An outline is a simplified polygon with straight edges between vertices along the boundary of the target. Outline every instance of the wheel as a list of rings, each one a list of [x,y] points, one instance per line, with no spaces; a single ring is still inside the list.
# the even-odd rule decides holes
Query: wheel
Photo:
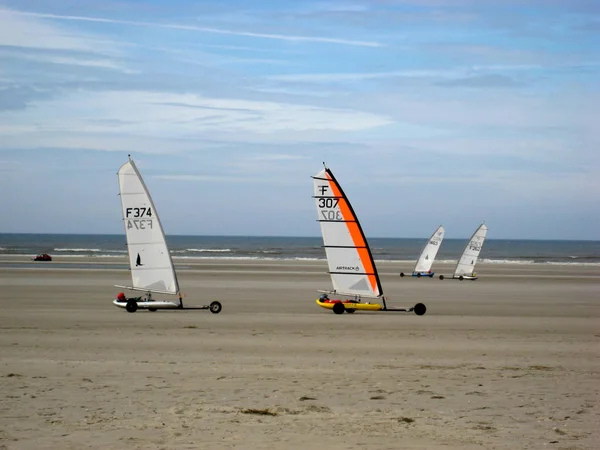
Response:
[[[425,314],[427,309],[425,305],[422,303],[418,303],[414,306],[413,310],[415,314],[420,316]]]
[[[464,280],[464,278],[461,274],[461,276],[459,276],[459,280],[462,281]]]
[[[404,273],[400,273],[400,277],[404,277],[406,275]]]
[[[421,273],[417,273],[417,278],[420,278],[421,277]]]
[[[339,303],[335,303],[332,309],[335,314],[343,314],[345,310],[345,306],[341,302]]]
[[[429,277],[432,278],[433,278],[434,274],[430,274]]]
[[[211,313],[216,314],[217,314],[222,310],[222,306],[220,302],[216,301],[212,301],[209,307]]]
[[[444,275],[440,275],[439,278],[441,280],[443,280],[444,279]]]
[[[346,309],[346,312],[350,314],[352,314],[357,310],[355,309]]]
[[[127,302],[126,307],[127,312],[132,313],[136,312],[138,308],[137,302],[132,300],[131,300]]]
[[[149,308],[147,309],[151,312],[156,312],[157,310],[157,308]]]

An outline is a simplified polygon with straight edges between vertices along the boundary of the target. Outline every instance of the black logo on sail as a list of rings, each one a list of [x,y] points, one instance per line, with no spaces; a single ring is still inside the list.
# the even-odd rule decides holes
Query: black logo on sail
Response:
[[[138,253],[136,261],[136,268],[137,266],[141,266],[143,265],[141,261],[141,257],[139,253]]]
[[[339,270],[346,271],[354,271],[358,272],[360,269],[357,265],[356,267],[352,266],[338,266],[337,265],[336,270],[341,271]]]

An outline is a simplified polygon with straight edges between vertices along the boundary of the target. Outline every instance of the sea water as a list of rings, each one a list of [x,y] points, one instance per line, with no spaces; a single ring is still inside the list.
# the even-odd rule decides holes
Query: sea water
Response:
[[[238,260],[326,260],[321,237],[267,237],[245,236],[167,236],[167,242],[174,258],[204,259],[208,258]],[[510,263],[529,264],[571,264],[600,265],[600,241],[521,240],[486,239],[478,262],[496,264]],[[0,234],[0,255],[22,255],[33,256],[39,253],[48,253],[54,256],[77,258],[86,257],[108,257],[123,258],[127,253],[125,235],[43,234]],[[369,238],[369,244],[375,260],[415,261],[427,241],[426,237],[421,239],[403,238]],[[436,258],[436,262],[456,262],[468,240],[445,238]]]

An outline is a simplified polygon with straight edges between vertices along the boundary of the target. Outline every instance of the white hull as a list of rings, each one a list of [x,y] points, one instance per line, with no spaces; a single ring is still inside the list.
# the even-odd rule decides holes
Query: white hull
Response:
[[[179,308],[179,304],[174,302],[166,301],[137,301],[137,305],[138,309],[150,309],[148,308],[157,309],[175,309]],[[127,302],[120,302],[116,300],[113,300],[113,304],[121,308],[126,308]]]

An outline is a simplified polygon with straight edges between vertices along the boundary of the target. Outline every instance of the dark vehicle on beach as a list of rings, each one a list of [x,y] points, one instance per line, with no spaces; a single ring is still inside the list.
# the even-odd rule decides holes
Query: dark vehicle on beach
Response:
[[[39,254],[34,258],[32,259],[35,261],[52,261],[52,257],[48,254],[44,253],[40,254]]]

